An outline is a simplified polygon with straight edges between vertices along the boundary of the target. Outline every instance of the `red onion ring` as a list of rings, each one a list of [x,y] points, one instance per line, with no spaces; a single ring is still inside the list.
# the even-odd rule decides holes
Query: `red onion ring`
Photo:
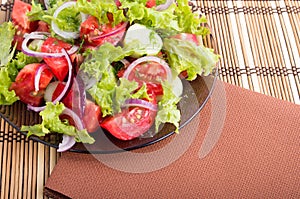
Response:
[[[167,9],[171,6],[174,1],[175,0],[165,0],[167,1],[163,4],[156,6],[155,10],[156,9],[158,11],[162,11]]]
[[[72,72],[72,67],[73,69],[72,65],[71,60],[68,54],[65,49],[62,49],[62,53],[63,53],[68,63],[68,78],[65,86],[63,90],[57,98],[53,100],[54,105],[55,104],[61,100],[65,95],[70,86],[71,82]]]
[[[72,74],[72,67],[73,69],[72,64],[70,58],[65,49],[62,49],[62,54],[65,56],[68,63],[68,68],[69,66],[68,71],[69,69],[68,74],[68,78],[65,86],[63,90],[57,98],[53,100],[54,105],[55,104],[61,100],[65,95],[70,86]],[[28,104],[27,107],[30,110],[32,110],[36,112],[39,112],[45,109],[46,106],[36,107]]]
[[[139,99],[127,99],[123,105],[121,106],[124,107],[129,107],[136,106],[148,109],[153,111],[157,111],[157,104],[154,104],[149,102],[145,100]]]
[[[167,81],[171,83],[172,81],[172,73],[170,68],[168,64],[164,60],[154,56],[146,56],[138,59],[131,63],[125,71],[123,77],[127,79],[128,79],[129,75],[134,68],[136,66],[141,63],[146,62],[152,61],[155,62],[159,63],[162,67],[163,65],[165,72],[166,70],[167,76]]]
[[[79,29],[78,27],[78,31],[72,32],[64,31],[60,29],[59,28],[55,22],[56,21],[52,20],[51,25],[53,31],[58,35],[66,39],[77,39],[79,36]],[[77,5],[75,1],[71,1],[63,4],[55,10],[54,15],[53,13],[53,18],[56,19],[61,11],[69,7]],[[84,21],[86,19],[86,15],[80,12],[82,21]]]
[[[59,145],[57,151],[58,152],[64,152],[68,150],[74,146],[76,142],[73,136],[69,136],[64,134],[63,137],[62,141]]]
[[[45,70],[49,70],[49,67],[45,64],[41,64],[37,70],[35,74],[34,84],[35,88],[35,91],[38,92],[39,90],[39,84],[42,72]]]
[[[62,53],[50,53],[40,52],[34,51],[28,48],[28,43],[29,41],[34,39],[45,40],[49,34],[50,33],[40,32],[33,32],[25,35],[25,38],[22,43],[22,52],[27,55],[35,57],[40,57],[53,58],[57,58],[62,57],[65,55]],[[79,47],[74,45],[72,48],[67,51],[69,53],[67,54],[72,54],[76,52],[79,48]]]
[[[75,112],[70,109],[66,107],[65,108],[62,113],[63,114],[64,114],[72,118],[74,122],[76,128],[80,131],[84,129],[84,126],[81,119],[80,118]]]

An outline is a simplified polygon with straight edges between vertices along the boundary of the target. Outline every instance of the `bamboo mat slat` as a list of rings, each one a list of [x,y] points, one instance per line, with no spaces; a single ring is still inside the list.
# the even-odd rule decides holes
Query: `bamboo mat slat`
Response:
[[[193,0],[194,5],[193,9],[206,16],[213,36],[216,49],[222,58],[219,65],[219,78],[223,81],[284,100],[300,104],[300,5],[300,1],[288,0],[256,1],[258,0],[249,1],[205,0]],[[0,198],[45,198],[43,195],[43,187],[56,164],[60,156],[55,149],[28,139],[17,131],[1,118],[0,123]],[[1,5],[0,10],[0,18],[8,18],[4,11],[11,8]],[[30,119],[30,115],[21,118],[25,121]]]

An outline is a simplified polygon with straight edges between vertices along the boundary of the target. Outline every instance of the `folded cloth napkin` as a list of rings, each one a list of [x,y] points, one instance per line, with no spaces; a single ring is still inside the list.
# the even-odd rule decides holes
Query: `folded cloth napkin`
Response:
[[[67,152],[62,155],[45,185],[44,195],[54,198],[198,198],[233,198],[237,197],[252,198],[300,198],[300,106],[295,104],[257,93],[232,85],[217,81],[216,88],[210,100],[195,119],[176,134],[162,141],[147,147],[129,152],[106,155],[100,155],[82,154]]]

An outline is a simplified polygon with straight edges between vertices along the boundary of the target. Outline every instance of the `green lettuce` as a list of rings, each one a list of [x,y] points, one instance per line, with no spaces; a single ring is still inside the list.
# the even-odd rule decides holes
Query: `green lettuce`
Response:
[[[111,63],[119,61],[126,57],[131,55],[134,54],[134,49],[130,47],[131,48],[123,48],[119,46],[115,46],[112,44],[107,42],[102,45],[97,49],[86,54],[85,55],[87,58],[83,64],[81,64],[80,69],[81,70],[86,73],[90,77],[94,78],[98,80],[100,79],[103,72],[108,70],[111,66]]]
[[[33,63],[37,63],[39,62],[38,58],[29,56],[25,54],[22,52],[18,52],[14,58],[6,65],[7,71],[8,69],[9,76],[12,81],[15,81],[15,79],[19,71],[27,65]]]
[[[1,78],[0,85],[0,105],[10,105],[19,99],[18,98],[14,91],[10,91],[9,87],[10,88],[12,81],[10,77],[10,71],[7,67],[13,56],[15,51],[15,45],[12,49],[11,46],[15,32],[15,28],[11,22],[5,22],[0,25],[0,41],[1,39],[0,48],[0,80]]]
[[[91,144],[95,142],[94,138],[90,136],[86,130],[77,130],[74,126],[70,125],[69,124],[66,120],[62,121],[59,117],[62,113],[65,108],[64,104],[60,103],[54,104],[50,102],[48,102],[45,109],[44,110],[40,112],[40,114],[42,118],[43,119],[41,124],[37,124],[32,126],[23,126],[21,127],[21,131],[28,131],[27,136],[35,135],[41,137],[39,136],[44,136],[47,134],[55,132],[67,135],[72,136],[75,138],[76,142],[88,143]]]
[[[0,47],[0,67],[6,66],[12,58],[14,54],[15,50],[15,46],[12,50],[11,48],[12,42],[14,38],[15,32],[16,31],[13,24],[10,22],[5,22],[0,25],[0,42],[1,40]]]
[[[149,8],[145,7],[145,1],[140,1],[120,0],[122,6],[120,7],[126,10],[126,14],[127,20],[131,23],[139,23],[143,25],[157,29],[164,32],[169,32],[170,34],[174,34],[180,32],[192,33],[199,35],[205,35],[209,33],[209,29],[203,26],[202,24],[207,22],[206,18],[203,15],[200,19],[197,14],[192,12],[187,0],[177,0],[177,6],[174,2],[168,9],[160,11],[155,10],[155,8]],[[162,1],[159,1],[158,4],[162,4]]]
[[[215,67],[220,57],[220,56],[214,53],[213,50],[201,45],[199,46],[189,41],[173,38],[165,38],[163,47],[168,56],[168,62],[171,68],[173,68],[178,74],[184,71],[187,71],[188,76],[187,80],[193,80],[199,75],[206,75],[210,74]]]
[[[145,85],[139,88],[138,83],[134,81],[130,81],[124,78],[120,78],[118,83],[111,69],[103,73],[102,78],[97,84],[88,90],[89,93],[93,98],[97,104],[101,107],[102,115],[104,117],[108,115],[113,115],[121,111],[121,107],[127,99],[141,99],[139,98],[149,99],[148,93]]]
[[[100,24],[105,24],[109,23],[108,15],[106,14],[110,13],[113,17],[114,20],[112,24],[116,25],[123,21],[126,21],[126,18],[124,14],[123,10],[118,9],[116,5],[114,0],[104,0],[106,1],[92,0],[89,1],[85,0],[77,0],[77,6],[79,11],[96,17],[99,21]]]
[[[164,93],[161,100],[158,103],[158,110],[157,115],[155,119],[155,129],[157,133],[161,124],[170,123],[174,125],[176,129],[175,130],[176,133],[178,133],[179,125],[180,120],[181,116],[180,112],[177,106],[177,105],[181,98],[176,96],[173,92],[173,90],[171,86],[168,82],[162,82],[163,92]]]
[[[14,103],[14,102],[18,100],[18,98],[15,93],[14,91],[10,91],[9,89],[11,85],[12,82],[9,76],[9,74],[7,68],[3,67],[1,67],[0,70],[0,80],[1,78],[0,87],[0,105],[10,105]]]

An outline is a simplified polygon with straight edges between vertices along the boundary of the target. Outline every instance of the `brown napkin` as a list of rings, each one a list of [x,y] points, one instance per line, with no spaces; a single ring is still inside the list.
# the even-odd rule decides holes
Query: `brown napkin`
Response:
[[[215,92],[209,102],[195,119],[188,125],[181,130],[179,135],[175,135],[156,144],[132,152],[109,155],[94,156],[89,154],[63,153],[58,163],[55,167],[45,186],[45,195],[55,198],[67,197],[72,198],[218,198],[232,198],[236,197],[253,198],[300,198],[300,106],[218,81]]]

